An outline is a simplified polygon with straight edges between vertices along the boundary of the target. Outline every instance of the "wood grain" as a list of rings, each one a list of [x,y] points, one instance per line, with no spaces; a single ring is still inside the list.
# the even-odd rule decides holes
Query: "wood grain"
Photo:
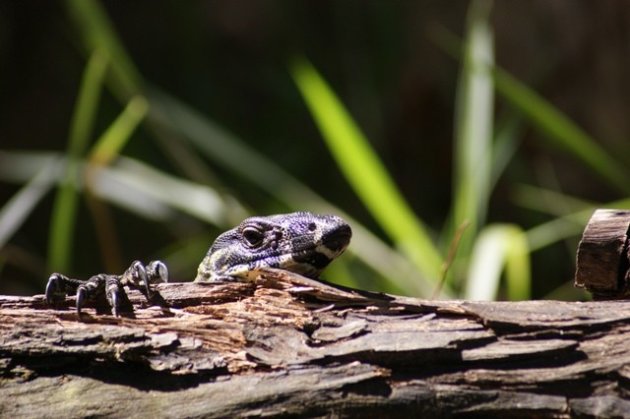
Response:
[[[593,214],[586,227],[579,245],[577,255],[577,266],[575,280],[575,285],[586,289],[598,299],[621,299],[630,297],[630,210],[597,209]]]
[[[372,417],[448,417],[453,415],[495,417],[571,417],[575,416],[624,417],[630,413],[630,301],[579,302],[536,301],[512,303],[491,302],[429,301],[338,288],[279,271],[263,271],[256,283],[184,284],[161,284],[157,289],[170,307],[148,307],[140,294],[129,293],[136,310],[135,318],[115,318],[88,308],[79,322],[71,298],[58,310],[47,307],[42,297],[0,297],[0,412],[2,417],[189,417],[362,415]]]

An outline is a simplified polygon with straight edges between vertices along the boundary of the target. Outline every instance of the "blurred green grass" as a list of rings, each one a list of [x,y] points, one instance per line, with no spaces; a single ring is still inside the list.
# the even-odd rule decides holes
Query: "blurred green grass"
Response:
[[[66,0],[66,7],[87,59],[69,131],[68,147],[64,153],[28,153],[0,150],[0,179],[24,185],[0,210],[0,248],[7,245],[48,193],[56,186],[47,247],[48,269],[73,273],[76,243],[76,222],[82,195],[101,249],[102,265],[111,269],[135,258],[113,254],[106,249],[125,250],[125,245],[116,233],[117,207],[175,231],[171,243],[154,251],[178,272],[192,272],[214,237],[204,232],[208,223],[214,232],[230,227],[250,213],[304,210],[338,213],[350,221],[355,232],[349,255],[331,268],[326,277],[342,284],[426,297],[439,288],[443,297],[520,300],[533,297],[532,254],[579,235],[592,209],[599,206],[629,207],[626,199],[611,203],[589,202],[558,191],[547,191],[534,184],[517,184],[513,205],[523,208],[534,206],[543,195],[565,204],[535,207],[547,218],[535,227],[493,219],[493,192],[516,157],[524,130],[531,128],[541,133],[539,148],[545,152],[553,148],[571,157],[573,163],[601,178],[601,183],[627,194],[627,171],[621,161],[552,104],[495,64],[493,27],[490,21],[493,3],[485,0],[470,1],[462,41],[447,33],[446,51],[455,57],[459,67],[453,121],[451,202],[439,228],[419,214],[400,190],[390,169],[325,75],[302,55],[286,64],[306,107],[299,112],[309,112],[344,182],[371,217],[362,223],[340,203],[334,204],[303,182],[262,149],[254,147],[198,110],[145,79],[126,50],[101,4],[92,0]],[[125,156],[125,149],[136,141],[139,132],[148,137],[163,156],[158,164]],[[118,114],[96,139],[94,122],[98,117],[103,88],[118,101]],[[238,189],[244,184],[268,200],[262,206]],[[563,286],[553,296],[562,298]]]

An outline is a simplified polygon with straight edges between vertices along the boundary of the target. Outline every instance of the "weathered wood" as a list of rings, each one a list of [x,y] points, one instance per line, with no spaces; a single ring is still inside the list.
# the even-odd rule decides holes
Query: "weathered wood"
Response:
[[[48,308],[41,297],[0,297],[0,417],[216,417],[284,415],[356,415],[386,417],[442,417],[455,415],[565,417],[576,416],[621,417],[630,415],[630,301],[576,303],[537,301],[513,303],[429,301],[341,289],[277,271],[265,271],[256,283],[187,284],[162,284],[157,289],[172,308],[148,307],[139,293],[129,293],[136,310],[135,318],[114,318],[89,308],[79,322],[70,297],[65,310]]]
[[[622,299],[630,296],[630,237],[630,210],[620,210],[598,209],[593,214],[584,232],[578,248],[575,285],[586,289],[598,299]]]

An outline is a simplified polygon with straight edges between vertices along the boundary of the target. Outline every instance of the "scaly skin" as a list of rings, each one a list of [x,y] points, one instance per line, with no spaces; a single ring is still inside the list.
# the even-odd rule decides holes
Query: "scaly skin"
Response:
[[[195,282],[230,281],[245,281],[253,278],[259,268],[279,268],[316,279],[323,269],[347,248],[352,234],[349,225],[339,217],[331,215],[318,215],[307,212],[297,212],[263,217],[252,217],[245,220],[237,227],[218,236],[199,266]],[[51,274],[46,289],[47,303],[54,306],[63,301],[66,295],[77,294],[77,311],[80,316],[84,302],[105,296],[115,316],[133,310],[124,290],[124,286],[140,290],[148,300],[152,301],[155,295],[149,284],[168,281],[168,272],[165,264],[160,261],[154,261],[145,266],[137,260],[121,275],[98,274],[85,281],[70,278],[58,273]]]
[[[122,312],[134,312],[131,304],[124,290],[124,286],[139,290],[150,302],[155,295],[149,286],[155,282],[168,282],[168,271],[166,265],[160,261],[153,261],[146,265],[138,261],[134,261],[122,275],[98,274],[85,281],[74,279],[58,273],[53,273],[49,278],[46,288],[45,294],[48,304],[55,306],[62,302],[66,295],[76,294],[76,307],[78,315],[81,316],[81,310],[85,302],[105,296],[112,309],[113,316],[117,316]]]
[[[325,267],[345,250],[351,239],[351,230],[348,224],[339,217],[331,215],[318,215],[307,212],[298,212],[262,217],[252,217],[245,220],[237,227],[222,234],[218,237],[199,266],[195,282],[204,282],[222,280],[246,280],[254,274],[257,268],[267,267],[283,269],[313,278],[317,277]]]

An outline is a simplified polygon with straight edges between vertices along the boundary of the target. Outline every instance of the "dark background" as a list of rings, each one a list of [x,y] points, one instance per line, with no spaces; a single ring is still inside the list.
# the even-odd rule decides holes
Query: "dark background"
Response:
[[[435,43],[433,34],[444,29],[462,37],[469,1],[158,1],[102,1],[129,54],[145,79],[189,104],[251,144],[321,194],[379,232],[365,209],[341,176],[288,73],[288,61],[296,54],[305,54],[333,87],[372,143],[416,213],[431,226],[440,230],[450,206],[454,105],[459,63]],[[560,109],[623,161],[629,162],[630,93],[626,75],[630,73],[630,3],[623,1],[554,0],[526,1],[495,1],[492,14],[497,62]],[[0,1],[0,150],[65,150],[69,123],[86,59],[77,30],[69,19],[63,1]],[[550,169],[557,178],[557,186],[565,193],[601,203],[623,197],[569,157],[541,146],[540,134],[525,127],[520,148],[492,196],[488,219],[493,222],[512,222],[528,229],[549,218],[514,202],[513,187],[521,183],[544,186]],[[0,276],[1,292],[41,290],[46,279],[46,247],[53,196],[49,195],[1,253],[4,264]],[[534,297],[540,297],[572,278],[574,255],[563,243],[533,254]],[[170,234],[146,221],[117,210],[118,225],[123,227],[123,253],[131,258],[149,257],[169,242]],[[77,218],[75,275],[88,275],[101,265],[92,229],[86,222],[85,208]],[[142,130],[124,149],[124,153],[168,170],[168,162]],[[247,190],[248,185],[235,178],[230,184],[251,207],[267,211],[274,208],[263,194]],[[121,109],[112,96],[104,94],[96,132],[103,130]],[[18,190],[18,185],[0,183],[0,205]],[[217,168],[217,175],[226,178],[232,175]],[[505,106],[497,100],[497,114]]]

